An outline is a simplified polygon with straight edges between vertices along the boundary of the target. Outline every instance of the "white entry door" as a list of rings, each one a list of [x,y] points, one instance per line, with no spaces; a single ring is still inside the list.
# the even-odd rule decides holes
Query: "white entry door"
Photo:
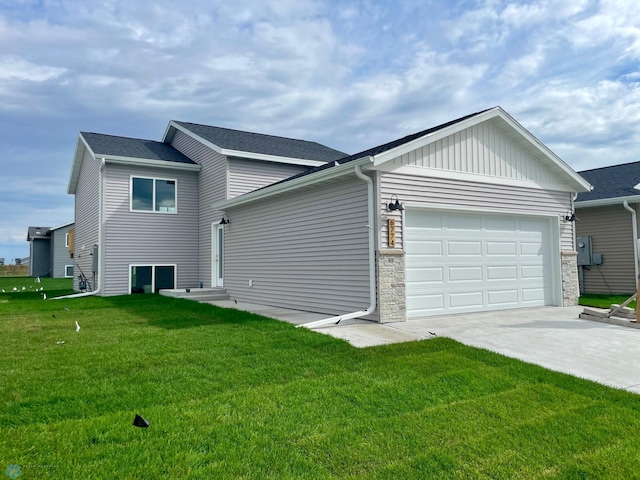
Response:
[[[212,287],[223,287],[224,265],[224,225],[214,223],[212,226]]]
[[[550,219],[530,216],[488,214],[472,212],[418,211],[406,211],[405,245],[406,264],[407,317],[416,318],[433,315],[549,305],[554,304],[554,292],[557,267],[553,248],[554,242]]]

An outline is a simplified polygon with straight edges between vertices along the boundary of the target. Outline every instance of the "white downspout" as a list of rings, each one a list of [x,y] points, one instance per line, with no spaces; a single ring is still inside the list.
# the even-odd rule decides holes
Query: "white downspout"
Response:
[[[101,283],[100,279],[103,274],[103,268],[102,264],[103,254],[102,242],[103,232],[103,206],[104,172],[106,162],[103,157],[100,165],[99,186],[99,217],[98,240],[98,272],[95,291],[86,292],[51,298],[51,300],[60,299],[66,299],[77,298],[96,295],[101,291]]]
[[[638,233],[637,217],[635,209],[631,208],[626,200],[623,203],[624,208],[630,212],[632,216],[633,240],[634,254],[634,264],[636,283],[636,287],[638,284],[639,279],[638,275],[638,240],[637,231]]]
[[[295,327],[315,328],[331,324],[337,324],[343,320],[347,320],[366,316],[374,312],[376,308],[376,288],[375,255],[375,235],[374,196],[374,191],[373,182],[371,178],[363,174],[359,165],[356,164],[354,172],[356,176],[367,183],[368,199],[368,223],[367,227],[369,231],[369,278],[370,306],[365,310],[359,311],[298,325]]]

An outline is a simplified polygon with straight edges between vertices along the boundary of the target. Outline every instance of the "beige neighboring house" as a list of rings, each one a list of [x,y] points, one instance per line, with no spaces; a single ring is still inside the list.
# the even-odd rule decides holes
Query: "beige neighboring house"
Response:
[[[582,276],[581,290],[585,293],[618,294],[631,294],[637,290],[636,280],[638,273],[638,218],[640,199],[640,161],[583,171],[578,173],[594,186],[593,191],[580,193],[575,201],[576,215],[576,231],[578,238],[577,249],[585,249],[585,257],[591,256],[591,264],[582,266]],[[579,247],[582,241],[585,247]],[[591,251],[589,256],[589,242]]]

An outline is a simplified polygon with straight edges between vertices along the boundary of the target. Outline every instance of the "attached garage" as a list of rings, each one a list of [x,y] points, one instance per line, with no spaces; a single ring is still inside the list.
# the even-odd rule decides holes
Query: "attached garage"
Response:
[[[418,209],[409,209],[405,214],[405,233],[407,318],[416,318],[434,315],[558,304],[559,255],[557,237],[557,220],[538,216]]]
[[[576,305],[578,297],[574,223],[571,218],[575,193],[589,190],[589,184],[498,106],[434,127],[310,170],[273,185],[212,206],[223,211],[233,220],[225,230],[226,270],[225,282],[231,295],[240,300],[335,314],[313,325],[328,324],[353,318],[365,318],[387,323],[428,316],[540,306]],[[293,250],[305,264],[302,269],[290,262]],[[264,255],[264,245],[269,243],[269,255]],[[253,282],[261,272],[261,281]]]

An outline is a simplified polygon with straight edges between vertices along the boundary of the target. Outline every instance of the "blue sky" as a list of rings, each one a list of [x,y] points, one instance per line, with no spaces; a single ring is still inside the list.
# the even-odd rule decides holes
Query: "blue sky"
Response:
[[[10,260],[28,255],[27,226],[58,226],[73,220],[73,198],[66,191],[77,135],[80,130],[159,140],[171,119],[195,122],[317,141],[350,154],[482,109],[500,105],[577,171],[638,160],[640,141],[640,2],[629,0],[537,0],[524,2],[427,0],[364,1],[284,0],[135,0],[0,0],[0,210],[0,256]]]

